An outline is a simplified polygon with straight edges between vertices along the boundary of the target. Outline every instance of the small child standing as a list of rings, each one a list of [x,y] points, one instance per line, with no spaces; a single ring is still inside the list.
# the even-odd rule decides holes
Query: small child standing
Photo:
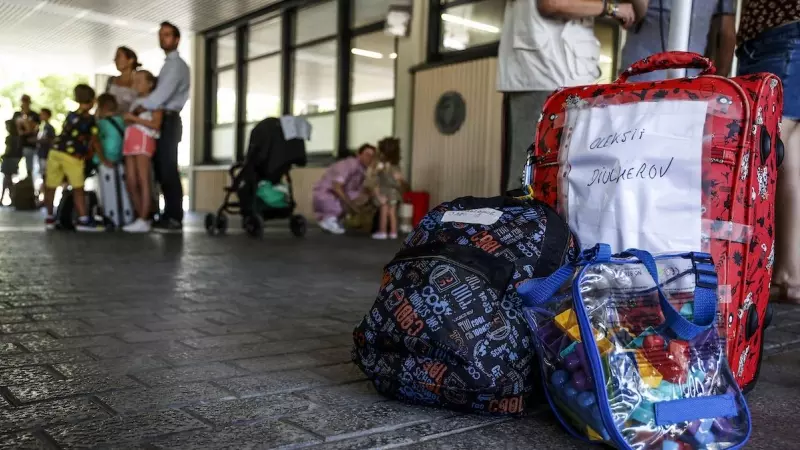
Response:
[[[141,100],[152,92],[156,88],[157,79],[153,74],[145,70],[135,72],[133,85],[140,97],[131,104],[131,112],[125,113],[125,120],[129,125],[125,131],[125,137],[123,145],[123,151],[127,173],[126,181],[130,198],[139,217],[134,222],[123,227],[123,231],[145,233],[151,231],[151,225],[149,221],[149,214],[151,210],[151,180],[152,160],[156,147],[156,140],[159,136],[163,115],[162,110],[150,111],[141,109]]]
[[[89,86],[85,84],[78,84],[74,90],[74,100],[79,106],[77,110],[68,114],[64,123],[62,131],[48,155],[45,185],[45,202],[47,210],[46,227],[52,230],[55,226],[55,219],[53,215],[53,207],[55,191],[62,183],[65,177],[72,188],[75,208],[79,216],[76,225],[77,231],[104,231],[103,227],[98,225],[88,214],[83,190],[85,179],[85,162],[93,156],[97,151],[101,151],[99,141],[97,137],[99,131],[94,117],[90,112],[95,103],[95,91]]]
[[[123,141],[125,133],[125,123],[122,115],[118,113],[118,102],[113,95],[105,93],[98,96],[96,115],[98,119],[99,137],[102,144],[102,152],[95,155],[94,161],[98,168],[99,178],[98,182],[100,202],[105,216],[114,223],[114,227],[121,227],[133,221],[134,217],[133,210],[125,184],[125,169],[122,163],[123,157]]]
[[[396,239],[398,235],[397,230],[397,209],[402,199],[402,195],[406,188],[406,183],[399,168],[400,156],[400,150],[399,139],[393,138],[385,138],[378,143],[378,163],[371,170],[369,182],[372,190],[373,202],[379,209],[379,227],[377,232],[372,235],[373,239]]]

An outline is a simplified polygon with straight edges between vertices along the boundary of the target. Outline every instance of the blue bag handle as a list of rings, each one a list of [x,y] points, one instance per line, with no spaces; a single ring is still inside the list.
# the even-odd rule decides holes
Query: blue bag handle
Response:
[[[523,306],[528,307],[533,307],[541,305],[549,301],[556,292],[573,276],[575,267],[591,262],[605,262],[610,260],[611,254],[610,246],[606,244],[597,244],[595,247],[585,250],[581,253],[577,262],[567,264],[563,266],[547,278],[535,279],[527,282],[519,286],[517,291],[522,300]]]
[[[688,257],[692,259],[696,277],[696,284],[694,298],[694,310],[692,322],[686,319],[670,304],[659,282],[657,267],[655,260],[649,252],[643,250],[629,249],[622,253],[622,255],[631,255],[638,259],[647,269],[656,284],[661,308],[666,320],[665,324],[682,340],[691,340],[700,333],[709,329],[713,324],[716,317],[717,301],[717,279],[710,255],[703,253],[690,253]]]
[[[656,261],[649,252],[630,248],[621,254],[635,257],[644,265],[656,284],[660,305],[666,320],[666,324],[680,339],[690,340],[713,325],[716,316],[717,300],[717,278],[710,255],[703,253],[689,253],[695,270],[696,280],[693,321],[687,320],[670,304],[659,283]],[[610,247],[606,244],[598,244],[593,248],[582,252],[577,262],[563,266],[549,277],[530,281],[519,286],[518,291],[524,307],[535,307],[548,302],[558,290],[574,275],[575,267],[589,263],[600,263],[609,261],[611,256]]]

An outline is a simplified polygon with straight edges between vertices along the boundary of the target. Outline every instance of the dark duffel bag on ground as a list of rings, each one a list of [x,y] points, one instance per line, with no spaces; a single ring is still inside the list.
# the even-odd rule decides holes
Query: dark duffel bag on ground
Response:
[[[429,212],[407,239],[402,249],[384,269],[383,281],[376,302],[354,331],[353,360],[373,382],[377,390],[385,395],[410,403],[445,407],[461,411],[497,414],[518,414],[524,412],[533,391],[539,392],[534,345],[514,287],[524,280],[548,276],[577,253],[577,245],[565,221],[549,206],[534,200],[523,201],[508,197],[483,198],[465,197],[441,205]]]

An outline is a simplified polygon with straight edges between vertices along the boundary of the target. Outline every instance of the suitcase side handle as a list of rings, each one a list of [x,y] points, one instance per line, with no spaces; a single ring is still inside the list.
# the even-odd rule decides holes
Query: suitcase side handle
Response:
[[[676,69],[702,69],[701,75],[712,75],[716,73],[716,69],[710,59],[706,58],[699,54],[691,52],[672,51],[654,54],[635,63],[625,70],[620,75],[614,83],[617,84],[626,83],[629,77],[661,70]]]

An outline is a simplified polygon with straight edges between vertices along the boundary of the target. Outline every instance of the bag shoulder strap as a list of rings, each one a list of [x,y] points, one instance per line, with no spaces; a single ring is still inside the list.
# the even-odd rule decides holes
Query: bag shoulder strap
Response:
[[[108,118],[104,120],[106,120],[117,130],[120,135],[120,136],[124,138],[124,129],[112,118]]]

